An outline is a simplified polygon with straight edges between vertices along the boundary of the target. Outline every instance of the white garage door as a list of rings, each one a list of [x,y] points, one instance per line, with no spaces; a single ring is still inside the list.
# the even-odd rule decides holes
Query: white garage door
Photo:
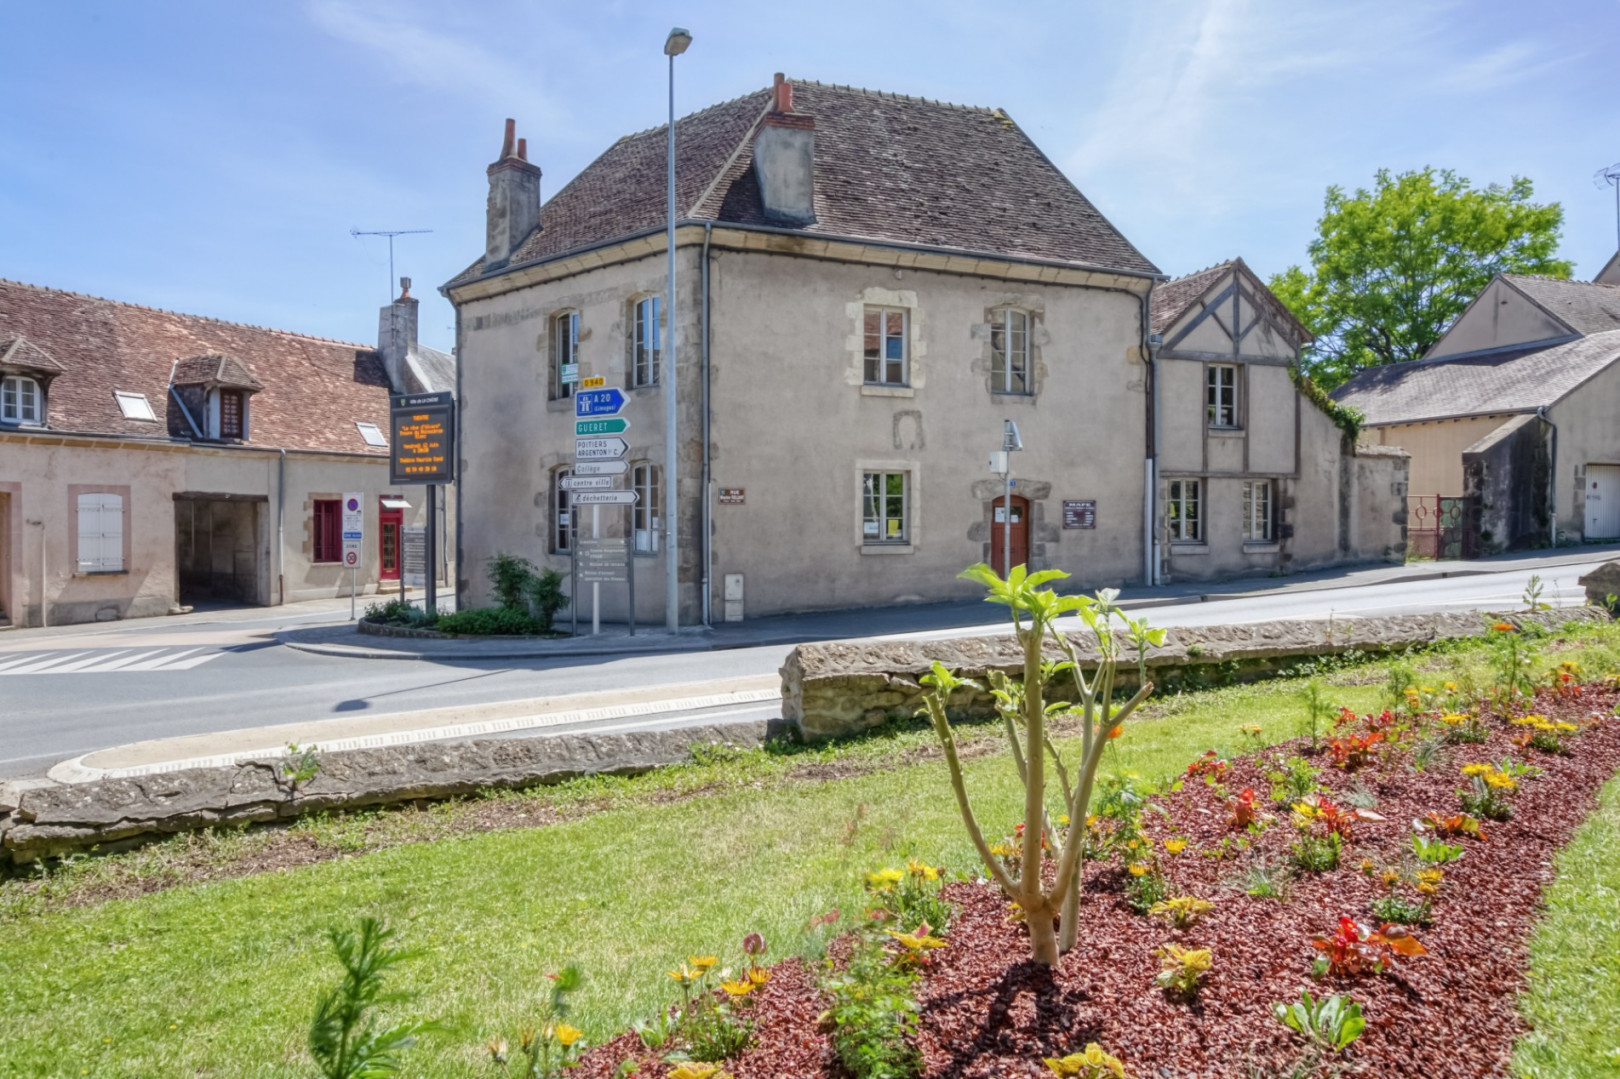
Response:
[[[1608,465],[1588,464],[1586,468],[1586,520],[1585,539],[1620,539],[1620,465]]]

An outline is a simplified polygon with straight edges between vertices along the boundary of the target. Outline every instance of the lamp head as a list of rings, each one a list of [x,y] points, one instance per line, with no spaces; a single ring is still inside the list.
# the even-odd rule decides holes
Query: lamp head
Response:
[[[683,28],[676,27],[669,32],[664,45],[664,54],[673,57],[684,53],[691,43],[692,37],[689,31]]]

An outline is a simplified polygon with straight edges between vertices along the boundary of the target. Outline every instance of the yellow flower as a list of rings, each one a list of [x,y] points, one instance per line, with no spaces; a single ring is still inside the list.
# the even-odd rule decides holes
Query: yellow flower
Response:
[[[1455,692],[1458,688],[1457,684],[1453,681],[1448,681],[1443,684],[1443,689],[1447,692]]]
[[[1440,716],[1440,722],[1449,726],[1456,726],[1468,722],[1469,717],[1463,714],[1451,713]]]
[[[1114,1076],[1118,1079],[1127,1079],[1123,1064],[1118,1058],[1104,1052],[1096,1043],[1089,1043],[1083,1052],[1071,1054],[1062,1058],[1045,1058],[1043,1062],[1051,1072],[1060,1077],[1090,1077],[1104,1075]]]
[[[1485,763],[1476,763],[1463,766],[1461,770],[1463,775],[1472,776],[1489,776],[1494,770],[1493,766]]]
[[[1181,853],[1187,847],[1187,840],[1180,838],[1172,838],[1164,841],[1165,848],[1172,855]]]
[[[1068,814],[1059,814],[1055,819],[1058,826],[1067,826],[1070,822],[1070,818]]]
[[[721,981],[721,989],[733,998],[739,998],[749,995],[757,986],[750,980],[743,980],[731,981]]]
[[[684,964],[681,968],[668,971],[668,976],[680,983],[685,984],[699,979],[702,975],[701,971],[694,970]]]
[[[717,1064],[694,1062],[683,1062],[668,1073],[667,1079],[729,1079],[728,1073],[722,1072]]]
[[[900,943],[908,953],[919,954],[923,951],[947,946],[945,941],[930,934],[928,925],[924,924],[911,933],[905,933],[895,930],[886,930],[886,933]]]
[[[1374,873],[1376,867],[1371,859],[1364,858],[1359,865],[1359,869],[1364,873],[1370,875]]]
[[[584,1033],[581,1029],[566,1023],[559,1023],[553,1031],[553,1035],[558,1043],[565,1047],[571,1046],[581,1038]]]
[[[996,843],[989,848],[993,856],[1006,858],[1013,855],[1014,851],[1011,845],[1004,843]]]
[[[718,961],[717,957],[713,956],[688,956],[688,963],[699,971],[704,972],[716,965]]]
[[[1507,790],[1514,790],[1519,785],[1513,777],[1501,772],[1493,772],[1483,776],[1487,785],[1493,788]]]
[[[1239,729],[1241,733],[1250,736],[1258,736],[1263,733],[1263,729],[1259,724],[1243,724]]]
[[[1135,862],[1129,864],[1128,869],[1132,876],[1136,877],[1140,877],[1146,874],[1149,868],[1145,863]]]
[[[1425,686],[1418,687],[1422,693],[1432,694],[1434,691],[1433,687]]]
[[[1380,874],[1380,879],[1384,886],[1392,888],[1400,881],[1400,875],[1398,871],[1392,868],[1387,868]]]
[[[877,872],[866,874],[867,886],[875,891],[884,892],[890,891],[904,879],[905,874],[900,870],[892,868],[886,868]]]
[[[1567,733],[1579,730],[1578,725],[1564,721],[1560,721],[1552,725],[1555,731]]]
[[[917,860],[909,860],[908,865],[908,871],[911,875],[927,881],[936,881],[939,877],[938,869]]]
[[[762,968],[754,967],[747,972],[747,976],[750,982],[757,987],[761,987],[770,981],[771,975],[769,971]]]

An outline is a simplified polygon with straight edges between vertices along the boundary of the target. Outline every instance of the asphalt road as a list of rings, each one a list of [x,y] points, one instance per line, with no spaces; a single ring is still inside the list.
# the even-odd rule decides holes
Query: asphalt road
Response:
[[[0,777],[39,774],[61,759],[128,742],[357,714],[378,714],[766,674],[778,670],[789,648],[782,643],[704,652],[455,662],[347,659],[308,654],[278,645],[269,635],[276,629],[345,619],[347,609],[295,616],[283,612],[210,623],[134,622],[0,638]],[[1153,625],[1190,626],[1275,619],[1368,616],[1455,609],[1502,610],[1519,606],[1531,570],[1519,569],[1473,576],[1312,591],[1275,591],[1264,595],[1157,607],[1143,612]],[[1546,602],[1571,606],[1585,601],[1576,579],[1604,559],[1540,570]],[[669,726],[719,718],[712,712],[661,715],[597,726],[599,730]],[[981,625],[882,636],[961,636],[1007,629],[994,608],[987,607]],[[776,705],[724,708],[724,718],[777,715]],[[847,616],[847,637],[871,636],[859,611]]]

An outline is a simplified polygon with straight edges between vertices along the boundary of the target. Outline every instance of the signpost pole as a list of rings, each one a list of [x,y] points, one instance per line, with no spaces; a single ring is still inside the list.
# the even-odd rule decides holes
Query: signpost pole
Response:
[[[627,595],[628,601],[628,624],[629,636],[635,637],[634,546],[633,509],[626,515],[630,518],[625,529]]]
[[[600,583],[593,580],[591,585],[592,603],[592,625],[591,632],[593,636],[600,635],[600,613],[599,609],[600,589]],[[593,540],[600,538],[600,506],[592,505],[592,526],[591,531]]]
[[[356,568],[351,565],[351,603],[350,620],[354,621],[356,617],[356,602],[355,598],[356,586]]]
[[[573,497],[569,494],[566,501],[568,512],[567,535],[569,539],[570,567],[571,583],[570,588],[571,634],[577,638],[579,626],[578,550],[577,533],[574,516],[577,510],[573,503]]]
[[[437,610],[436,575],[436,530],[435,526],[436,508],[436,485],[429,483],[426,487],[428,520],[425,541],[425,611],[431,614]]]

